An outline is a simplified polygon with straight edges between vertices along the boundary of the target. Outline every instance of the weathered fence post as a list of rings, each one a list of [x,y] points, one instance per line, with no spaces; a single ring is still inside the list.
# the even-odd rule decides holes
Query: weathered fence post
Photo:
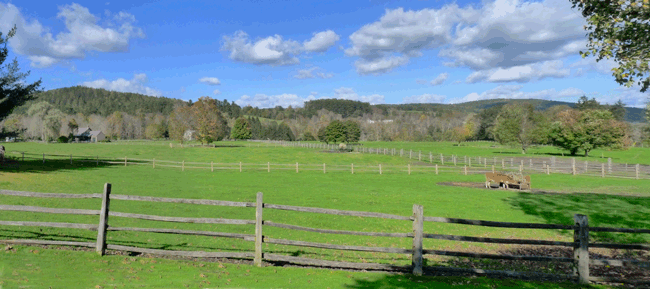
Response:
[[[267,172],[270,172],[270,162],[267,162]]]
[[[492,173],[495,173],[495,166],[493,165],[491,166],[492,170]]]
[[[127,160],[128,160],[126,156],[125,158],[124,165],[127,166]]]
[[[296,166],[296,173],[299,173],[299,165],[297,161]]]
[[[505,161],[503,158],[501,164],[502,165],[502,169],[505,169]]]
[[[601,177],[603,177],[604,179],[605,175],[605,164],[603,164],[605,163],[601,164]]]
[[[638,164],[636,164],[635,169],[635,178],[638,179],[639,179],[640,167],[640,165]]]
[[[438,166],[439,165],[435,164],[435,172],[437,176],[438,174]]]
[[[584,173],[586,174],[588,171],[588,161],[585,161],[584,166]]]
[[[242,170],[242,163],[240,160],[239,165],[239,171],[241,174]]]
[[[529,166],[532,170],[533,166],[533,162],[532,159],[529,159]]]
[[[608,158],[607,165],[608,163],[608,168],[607,172],[611,174],[612,172],[612,162],[611,158]]]
[[[457,164],[457,157],[454,155],[452,155],[453,163],[455,167]]]
[[[182,171],[184,171],[184,159],[182,162]]]
[[[351,174],[354,174],[354,166],[352,162],[351,165]]]
[[[102,257],[105,253],[106,247],[106,242],[107,224],[109,213],[110,196],[111,190],[111,183],[105,183],[104,189],[102,197],[102,203],[98,228],[98,233],[96,247],[96,252]]]
[[[523,165],[524,164],[520,165],[519,169],[519,173],[522,174],[523,174]]]
[[[513,167],[514,165],[514,158],[510,158],[510,167]]]
[[[578,280],[580,284],[589,284],[589,257],[588,246],[589,238],[588,219],[586,215],[574,214],[574,220],[576,228],[574,230],[574,262],[577,263],[577,268]]]
[[[418,158],[419,161],[421,161],[421,157],[422,157],[421,151],[419,151]]]
[[[256,198],[256,211],[255,234],[255,246],[254,265],[258,267],[262,267],[262,248],[263,236],[262,232],[263,218],[262,214],[263,204],[263,193],[258,191]]]
[[[211,164],[211,172],[213,172],[214,171],[213,162],[212,160],[210,164]]]
[[[413,232],[414,236],[413,241],[412,264],[413,274],[418,276],[422,275],[423,251],[423,206],[415,204],[413,206],[413,215],[414,219],[413,224]]]
[[[407,164],[407,168],[409,176],[411,173],[411,168],[410,164]]]
[[[444,166],[444,158],[443,154],[440,154],[441,164],[442,165]]]
[[[326,171],[326,165],[327,164],[323,163],[323,172],[325,175]]]
[[[575,158],[572,158],[571,161],[572,171],[572,175],[576,175],[576,169],[575,162]]]
[[[471,167],[471,157],[468,161],[468,166]]]
[[[467,175],[467,165],[464,165],[464,175]]]
[[[379,170],[380,176],[382,173],[382,167],[380,163],[379,165]]]
[[[467,158],[467,156],[464,156],[464,164],[467,164],[468,163]]]
[[[429,154],[430,163],[433,163],[433,157],[431,151]]]
[[[155,169],[155,158],[153,158],[152,161],[152,168]]]

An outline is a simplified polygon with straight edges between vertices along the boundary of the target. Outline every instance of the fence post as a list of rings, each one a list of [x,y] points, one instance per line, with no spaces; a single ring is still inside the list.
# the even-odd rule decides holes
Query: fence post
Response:
[[[352,162],[351,165],[351,174],[354,174],[354,167]]]
[[[435,164],[435,172],[437,176],[438,174],[438,166],[439,165]]]
[[[412,174],[411,173],[411,168],[410,164],[407,164],[408,175]]]
[[[467,156],[464,156],[464,164],[467,164],[468,163],[467,158]]]
[[[635,170],[636,179],[639,179],[640,166],[641,165],[637,164],[636,163]]]
[[[605,175],[605,164],[603,164],[605,163],[601,164],[601,177],[603,177],[604,179]]]
[[[98,228],[98,233],[96,247],[96,252],[102,257],[105,253],[106,247],[106,242],[107,224],[109,213],[110,196],[111,190],[111,183],[105,183],[104,189],[102,197],[102,203]]]
[[[382,173],[382,167],[380,163],[379,165],[379,170],[380,176]]]
[[[419,151],[418,158],[419,161],[421,161],[421,155],[422,157],[421,151]]]
[[[548,164],[546,167],[547,175],[550,175],[550,167]]]
[[[471,158],[469,158],[468,162],[468,166],[471,167]]]
[[[182,162],[182,171],[184,171],[184,159]]]
[[[444,166],[444,158],[443,154],[440,154],[441,164],[442,165]]]
[[[612,171],[612,162],[611,158],[608,158],[607,165],[608,163],[608,171],[607,169],[608,173],[610,173],[611,175]]]
[[[211,161],[211,172],[215,171],[214,170],[213,165],[213,161]]]
[[[267,162],[267,172],[270,172],[270,162]]]
[[[299,173],[299,165],[297,161],[296,166],[296,173]]]
[[[453,163],[455,167],[457,164],[457,157],[454,155],[452,155]]]
[[[571,159],[572,171],[572,175],[576,175],[576,169],[575,162],[575,158],[573,158]]]
[[[413,215],[414,219],[413,224],[413,232],[414,236],[413,241],[412,264],[413,274],[418,276],[422,275],[423,249],[423,206],[415,204],[413,206]]]
[[[555,168],[556,157],[554,156],[552,156],[550,161],[551,163],[551,167],[554,168]]]
[[[503,158],[501,164],[502,165],[502,169],[505,169],[505,161]]]
[[[586,174],[588,171],[588,161],[585,161],[584,166],[584,173]]]
[[[519,169],[519,173],[522,174],[523,174],[523,165],[524,164],[520,165]]]
[[[70,164],[72,165],[73,164],[72,159],[72,153],[70,156]]]
[[[532,170],[533,166],[533,162],[532,159],[529,159],[529,166]]]
[[[152,161],[152,168],[155,169],[155,158],[153,158]]]
[[[326,165],[327,164],[323,163],[323,172],[325,175],[326,171]]]
[[[429,154],[430,163],[433,163],[433,157],[431,151]]]
[[[513,167],[514,165],[514,158],[510,158],[510,167]]]
[[[464,165],[464,175],[467,175],[467,165]]]
[[[410,150],[409,153],[409,158],[412,159],[412,150]]]
[[[586,215],[576,214],[574,216],[574,220],[576,228],[574,230],[574,242],[576,243],[574,246],[574,262],[577,263],[577,272],[580,285],[581,284],[589,284],[589,257],[588,246],[589,238],[588,219]]]
[[[262,216],[263,200],[263,193],[258,191],[256,198],[256,211],[255,234],[255,247],[254,264],[258,267],[262,267],[262,245],[263,239],[262,230],[263,220]]]
[[[239,165],[239,171],[241,174],[242,170],[242,163],[240,160]]]
[[[492,172],[493,173],[495,173],[495,166],[493,165],[491,166]]]

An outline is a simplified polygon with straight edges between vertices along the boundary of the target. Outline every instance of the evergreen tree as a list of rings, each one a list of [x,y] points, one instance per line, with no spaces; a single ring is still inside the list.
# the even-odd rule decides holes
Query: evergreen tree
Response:
[[[236,121],[232,130],[231,134],[231,138],[234,139],[240,140],[245,139],[250,139],[252,136],[251,128],[251,124],[249,122],[246,118],[241,117],[236,120]]]

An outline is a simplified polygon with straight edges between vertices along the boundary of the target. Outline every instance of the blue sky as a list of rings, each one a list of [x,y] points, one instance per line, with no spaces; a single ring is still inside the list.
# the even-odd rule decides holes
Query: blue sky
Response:
[[[569,0],[553,0],[529,2],[509,0],[485,1],[317,1],[160,1],[153,3],[105,0],[68,2],[52,1],[21,1],[0,3],[0,31],[5,33],[16,24],[19,32],[9,41],[10,57],[17,57],[22,70],[31,70],[30,81],[42,78],[45,90],[80,85],[190,100],[205,96],[261,107],[300,106],[306,100],[322,98],[339,98],[381,103],[402,103],[425,102],[452,103],[491,98],[538,98],[574,102],[583,94],[610,104],[620,99],[629,106],[643,107],[650,96],[636,88],[619,87],[611,75],[612,61],[595,62],[593,58],[582,59],[577,52],[586,46],[585,22],[578,10],[572,9]]]

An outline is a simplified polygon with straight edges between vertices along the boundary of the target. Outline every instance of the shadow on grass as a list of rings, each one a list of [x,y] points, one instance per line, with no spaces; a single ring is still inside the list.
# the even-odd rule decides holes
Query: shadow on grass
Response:
[[[583,214],[588,216],[590,227],[607,227],[630,228],[650,229],[650,198],[596,194],[575,193],[569,194],[539,193],[521,193],[506,200],[514,207],[529,215],[543,219],[547,224],[574,224],[573,218],[574,214]],[[640,234],[597,232],[590,232],[590,239],[599,242],[634,243],[650,243],[650,234]],[[572,235],[574,233],[566,231],[566,234]]]
[[[83,159],[77,158],[73,158],[73,161],[71,165],[70,159],[65,159],[61,158],[57,159],[46,159],[44,163],[42,159],[26,159],[23,161],[21,157],[15,158],[9,158],[5,164],[0,164],[0,172],[23,173],[44,173],[62,170],[82,170],[95,169],[121,165],[115,160],[94,159],[88,158]],[[129,160],[129,163],[133,163],[137,161]],[[106,163],[109,161],[115,163]]]

